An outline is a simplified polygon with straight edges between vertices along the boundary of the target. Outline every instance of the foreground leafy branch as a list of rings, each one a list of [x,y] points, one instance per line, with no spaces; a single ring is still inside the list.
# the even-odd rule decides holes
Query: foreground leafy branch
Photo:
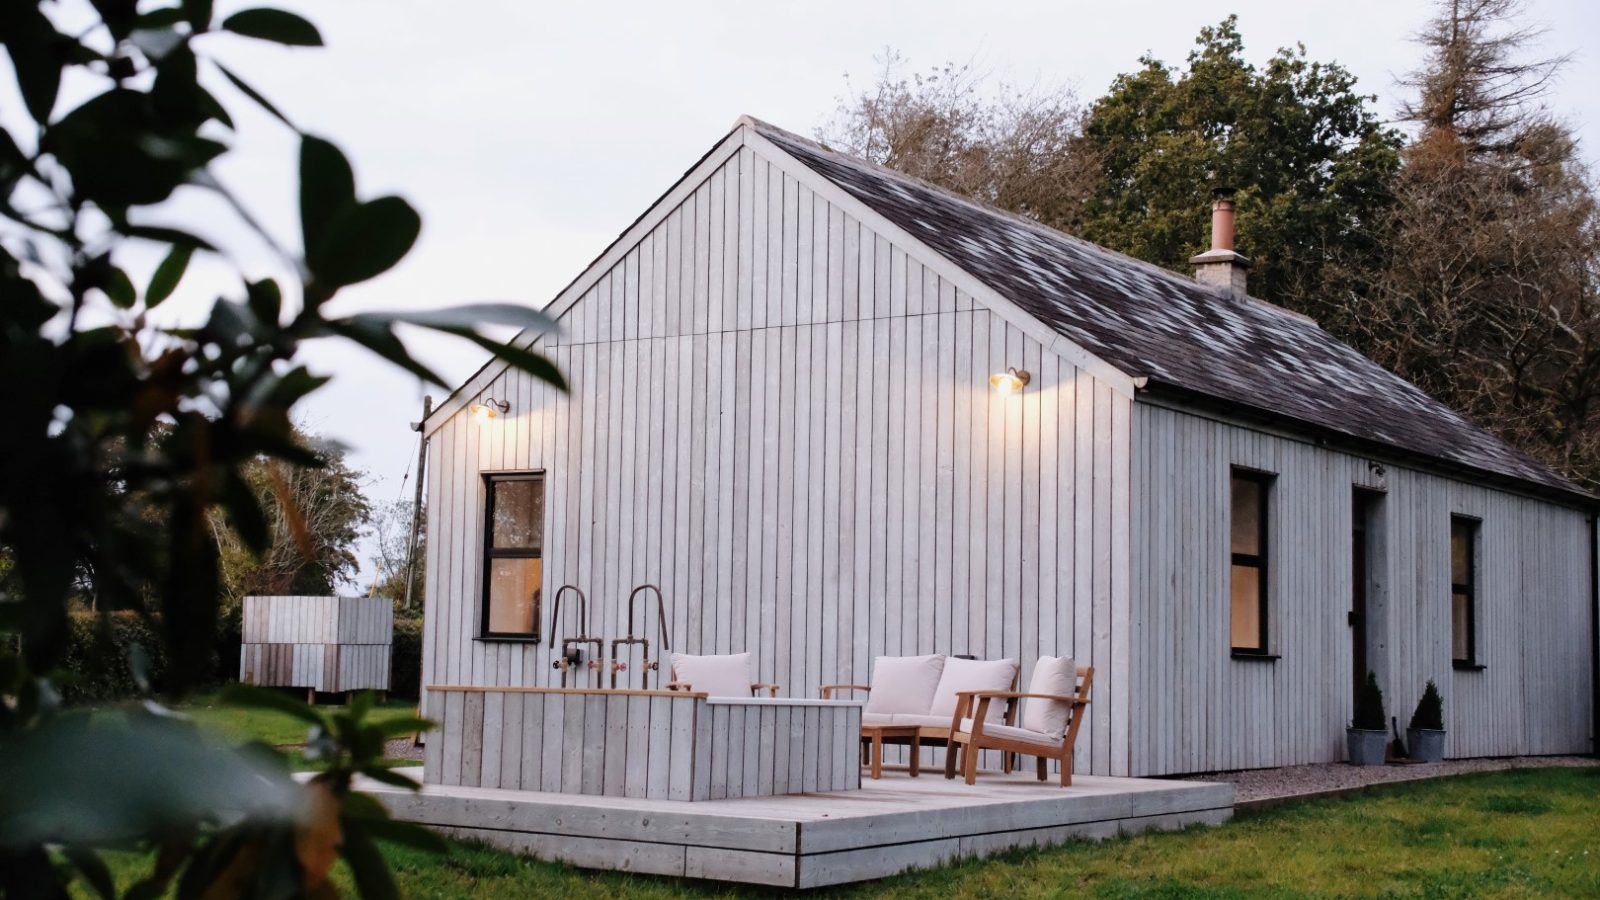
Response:
[[[272,533],[245,466],[261,458],[300,468],[322,465],[290,427],[294,407],[328,380],[297,361],[304,341],[346,339],[427,381],[442,383],[400,340],[401,324],[456,335],[559,387],[565,384],[553,364],[527,349],[522,335],[550,326],[542,314],[517,304],[489,303],[424,312],[335,316],[326,309],[340,291],[388,272],[411,250],[421,230],[420,216],[399,196],[363,196],[347,157],[330,140],[300,132],[281,108],[210,53],[220,32],[299,48],[322,45],[314,24],[285,10],[247,8],[217,22],[210,1],[97,0],[83,7],[43,1],[0,5],[0,36],[32,123],[0,132],[0,378],[9,386],[8,427],[0,431],[0,765],[0,897],[63,896],[74,877],[105,897],[115,892],[98,851],[111,846],[150,854],[149,874],[128,896],[153,896],[175,886],[178,896],[327,894],[334,855],[347,860],[365,897],[395,894],[373,840],[433,841],[388,820],[379,804],[352,789],[356,775],[415,787],[379,765],[384,737],[425,723],[370,724],[366,699],[332,715],[268,692],[236,690],[235,701],[272,707],[305,720],[326,769],[303,784],[290,777],[281,756],[267,748],[222,748],[154,699],[96,712],[63,709],[55,686],[72,604],[89,584],[98,609],[141,609],[158,628],[172,666],[165,690],[179,696],[204,673],[222,590],[215,524],[219,516],[253,554],[267,549]],[[268,232],[212,170],[232,148],[234,118],[212,87],[263,110],[299,136],[299,248]],[[284,278],[249,279],[238,264],[239,290],[215,297],[198,325],[179,326],[165,309],[197,255],[232,260],[200,227],[174,223],[167,202],[182,188],[213,193],[277,253]],[[141,284],[128,273],[129,258],[154,247],[161,261]],[[68,75],[98,92],[62,111],[61,84]],[[519,328],[519,338],[502,341],[490,329]]]

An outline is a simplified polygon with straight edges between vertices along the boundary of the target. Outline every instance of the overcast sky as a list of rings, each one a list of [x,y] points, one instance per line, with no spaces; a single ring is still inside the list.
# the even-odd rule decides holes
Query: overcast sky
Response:
[[[1090,101],[1146,53],[1181,64],[1200,28],[1236,11],[1250,61],[1262,64],[1277,47],[1304,42],[1312,59],[1344,63],[1389,116],[1400,93],[1394,80],[1417,64],[1419,49],[1408,39],[1429,14],[1424,0],[1233,0],[1126,0],[1116,3],[895,2],[715,3],[552,3],[421,0],[339,0],[277,3],[308,15],[324,33],[326,49],[288,50],[220,36],[214,49],[307,130],[333,138],[353,158],[362,194],[401,192],[424,214],[423,237],[403,265],[337,301],[345,308],[427,307],[486,299],[543,305],[727,130],[742,112],[807,135],[833,113],[849,73],[858,85],[870,83],[883,48],[894,46],[915,71],[949,61],[967,62],[1017,83],[1067,84]],[[422,389],[414,380],[348,346],[326,345],[306,355],[335,380],[303,407],[306,424],[351,446],[353,464],[370,472],[376,501],[411,495],[400,482],[416,451],[408,425],[417,418]],[[1580,129],[1590,161],[1600,142],[1600,4],[1592,0],[1530,0],[1534,19],[1550,26],[1546,52],[1575,54],[1550,105]],[[293,137],[262,115],[240,115],[240,152],[220,174],[292,246],[296,233]],[[225,266],[206,264],[171,304],[175,311],[200,309],[208,291],[237,289]],[[463,379],[485,360],[476,348],[428,342],[423,352],[453,383]],[[230,245],[255,273],[271,271],[270,255],[241,237]],[[218,222],[208,234],[232,234],[213,207],[191,201],[184,209]],[[13,102],[8,84],[0,108]],[[250,4],[218,4],[224,12]]]

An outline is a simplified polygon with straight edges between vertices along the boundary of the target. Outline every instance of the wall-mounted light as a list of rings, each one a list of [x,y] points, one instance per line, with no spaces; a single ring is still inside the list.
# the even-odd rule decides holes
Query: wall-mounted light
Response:
[[[499,401],[491,397],[485,397],[482,403],[471,404],[469,411],[474,421],[481,425],[486,423],[495,418],[501,413],[509,412],[510,404],[506,401]]]
[[[1025,370],[1019,370],[1013,367],[1009,367],[1003,372],[999,372],[991,375],[989,381],[991,385],[1000,395],[1007,395],[1019,393],[1031,380],[1030,373]]]

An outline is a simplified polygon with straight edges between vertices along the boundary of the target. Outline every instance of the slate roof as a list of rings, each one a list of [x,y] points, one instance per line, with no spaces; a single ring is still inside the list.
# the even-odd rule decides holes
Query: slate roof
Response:
[[[1131,377],[1146,377],[1150,389],[1221,404],[1322,436],[1380,446],[1539,489],[1588,497],[1581,489],[1331,336],[1309,319],[1256,300],[1234,300],[1184,276],[958,196],[908,176],[840,154],[766,123],[748,120],[760,134],[1065,337]]]

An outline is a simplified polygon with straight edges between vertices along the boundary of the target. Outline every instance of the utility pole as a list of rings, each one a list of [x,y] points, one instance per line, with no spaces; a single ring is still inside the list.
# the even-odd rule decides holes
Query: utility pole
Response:
[[[417,546],[420,526],[420,519],[426,470],[426,456],[428,440],[423,430],[432,409],[431,395],[424,395],[422,419],[411,425],[412,430],[419,434],[419,446],[414,498],[413,516],[408,546],[405,583],[404,608],[410,610],[413,605],[413,587],[415,580]]]

